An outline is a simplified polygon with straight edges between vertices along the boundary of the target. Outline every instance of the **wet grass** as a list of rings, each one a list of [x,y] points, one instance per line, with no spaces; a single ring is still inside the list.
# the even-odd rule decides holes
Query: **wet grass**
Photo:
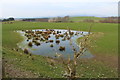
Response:
[[[91,23],[55,23],[37,22],[27,22],[17,21],[12,24],[3,24],[2,40],[3,46],[3,52],[7,53],[2,55],[7,59],[10,60],[17,58],[18,60],[12,62],[12,61],[8,64],[13,64],[16,66],[28,71],[33,71],[33,73],[38,73],[38,72],[42,75],[48,77],[48,76],[53,77],[61,77],[61,71],[62,71],[61,67],[58,66],[60,65],[55,65],[59,68],[57,68],[55,73],[52,73],[52,69],[51,71],[50,68],[47,64],[46,65],[42,63],[46,63],[46,60],[46,59],[41,56],[35,56],[34,54],[36,60],[34,62],[32,59],[25,57],[28,55],[24,54],[21,56],[23,57],[20,57],[19,53],[24,53],[21,51],[23,50],[16,51],[11,49],[16,48],[14,49],[18,48],[16,44],[17,43],[21,41],[22,41],[23,38],[21,37],[19,33],[13,32],[17,30],[35,29],[67,29],[67,27],[68,27],[73,30],[77,30],[88,31],[89,27]],[[103,54],[103,57],[105,53],[107,55],[116,56],[117,58],[118,47],[117,49],[118,43],[118,24],[102,23],[95,23],[92,28],[92,32],[96,32],[94,33],[100,32],[104,34],[97,39],[97,41],[94,37],[90,37],[94,40],[96,40],[96,43],[94,43],[94,46],[97,46],[97,48],[94,48],[90,49],[93,54]],[[99,61],[95,62],[90,60],[89,59],[87,63],[83,63],[83,67],[81,67],[81,69],[78,69],[78,73],[85,75],[80,77],[98,77],[97,73],[100,72],[100,74],[104,74],[106,78],[107,77],[117,77],[117,73],[116,68],[110,67],[107,65]],[[93,72],[92,74],[91,69],[92,68],[94,68],[95,72]],[[86,69],[84,68],[88,66],[90,66],[92,67],[90,68]],[[20,58],[22,61],[21,63],[19,60]],[[80,63],[81,64],[80,62],[79,66],[80,68]],[[114,70],[111,72],[109,71]],[[60,75],[55,75],[58,74]],[[97,34],[96,36],[98,36]],[[82,73],[81,71],[82,70]]]

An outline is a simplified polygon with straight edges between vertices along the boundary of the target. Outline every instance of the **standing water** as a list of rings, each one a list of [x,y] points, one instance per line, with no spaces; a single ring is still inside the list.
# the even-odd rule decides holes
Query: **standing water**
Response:
[[[70,32],[67,30],[56,29],[52,30],[46,29],[41,29],[37,30],[30,30],[20,31],[16,31],[19,32],[24,38],[24,40],[16,45],[20,46],[18,47],[24,50],[26,48],[27,48],[29,52],[33,54],[47,56],[51,57],[55,57],[56,54],[62,54],[64,58],[65,57],[68,57],[68,55],[72,56],[70,57],[73,58],[74,50],[73,52],[73,47],[77,50],[75,51],[79,51],[80,46],[79,45],[78,43],[77,45],[77,40],[79,37],[83,37],[83,36],[88,34],[88,32],[84,32],[78,31],[70,30]],[[88,51],[89,50],[85,51],[83,55],[82,54],[81,58],[91,58],[94,56]]]

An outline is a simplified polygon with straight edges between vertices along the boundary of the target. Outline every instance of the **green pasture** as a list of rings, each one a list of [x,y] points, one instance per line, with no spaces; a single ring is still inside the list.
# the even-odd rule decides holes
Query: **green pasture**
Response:
[[[46,60],[46,59],[41,56],[34,55],[32,56],[35,56],[35,60],[33,61],[29,58],[25,57],[28,55],[23,54],[22,50],[18,48],[16,44],[21,41],[22,41],[23,38],[15,31],[20,30],[37,29],[67,29],[67,27],[68,27],[73,30],[89,31],[89,26],[93,23],[83,23],[85,22],[77,23],[56,23],[38,22],[30,22],[16,21],[12,24],[2,24],[2,36],[3,52],[6,54],[3,54],[3,57],[8,60],[9,60],[8,64],[13,64],[15,67],[20,68],[27,71],[32,71],[33,73],[37,73],[41,74],[37,76],[42,77],[40,76],[49,77],[53,77],[57,78],[62,77],[62,75],[61,71],[64,71],[63,67],[61,67],[59,63],[55,65],[58,68],[54,70],[56,71],[52,73],[51,66],[48,66]],[[101,36],[97,39],[93,37],[93,42],[96,41],[93,45],[92,43],[93,46],[97,46],[90,49],[90,50],[93,55],[96,54],[100,54],[104,56],[104,54],[109,56],[113,56],[117,57],[118,49],[118,24],[104,23],[94,23],[92,30],[93,33],[102,33],[102,36]],[[117,77],[117,69],[106,64],[101,62],[102,61],[97,61],[93,60],[93,61],[88,59],[87,62],[84,63],[84,61],[79,62],[78,68],[77,72],[80,74],[77,74],[81,77]],[[11,49],[16,48],[20,50],[18,51],[14,51]],[[14,59],[17,58],[17,60],[15,61],[10,61]],[[22,56],[20,56],[20,53],[22,53]],[[22,61],[20,62],[19,60],[21,59]],[[44,64],[45,62],[46,64]],[[82,63],[82,67],[81,65]],[[93,71],[95,72],[92,72]]]

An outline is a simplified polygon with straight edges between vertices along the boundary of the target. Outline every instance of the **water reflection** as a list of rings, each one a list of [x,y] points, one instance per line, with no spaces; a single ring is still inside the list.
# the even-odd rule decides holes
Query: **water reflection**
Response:
[[[71,30],[71,35],[68,30],[55,29],[53,30],[40,29],[38,30],[32,30],[30,31],[30,35],[34,35],[32,37],[30,37],[29,37],[28,33],[29,35],[29,30],[23,31],[16,31],[19,32],[24,38],[24,40],[16,45],[20,46],[18,47],[22,49],[28,48],[29,52],[31,52],[33,54],[46,56],[55,57],[56,53],[62,54],[64,58],[65,57],[69,57],[67,56],[70,55],[72,59],[73,55],[74,51],[73,52],[73,47],[78,51],[79,51],[79,47],[80,47],[76,42],[76,41],[79,37],[83,37],[83,36],[88,34],[88,32],[84,32]],[[80,57],[83,58],[91,58],[94,56],[88,51],[87,51]],[[32,40],[34,40],[39,43],[40,43],[40,45],[36,45],[36,43]],[[37,34],[38,38],[37,36],[38,39],[34,39],[37,37],[33,37],[34,36],[36,36],[33,34]],[[30,46],[27,45],[31,42],[32,42],[32,45]],[[49,34],[50,35],[45,35],[48,34],[47,32],[49,31],[51,31],[51,33],[49,32]],[[47,36],[49,37],[47,38],[46,36]],[[45,34],[42,33],[44,32]]]

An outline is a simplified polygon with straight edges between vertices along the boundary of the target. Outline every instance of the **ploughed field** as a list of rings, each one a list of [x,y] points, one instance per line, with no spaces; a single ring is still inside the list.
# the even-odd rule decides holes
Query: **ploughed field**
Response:
[[[81,31],[85,31],[87,32],[91,23],[83,23],[85,22],[79,23],[52,23],[32,22],[28,22],[16,21],[16,22],[9,24],[4,24],[3,22],[2,33],[3,53],[3,63],[5,66],[5,72],[4,77],[46,77],[59,78],[63,75],[65,70],[64,69],[61,65],[61,63],[59,60],[55,60],[51,58],[46,57],[39,55],[32,54],[30,55],[24,53],[24,49],[23,51],[20,47],[19,49],[18,43],[22,43],[20,42],[24,41],[24,37],[19,33],[16,31],[20,31],[23,30],[23,31],[27,30],[44,29],[66,29],[66,31],[68,27],[72,30]],[[95,56],[92,58],[84,58],[86,59],[80,58],[80,60],[78,62],[77,72],[77,76],[82,77],[90,78],[95,77],[107,77],[109,78],[118,76],[117,69],[117,62],[118,42],[118,34],[117,28],[118,30],[118,24],[104,23],[95,23],[92,28],[92,34],[90,39],[94,42],[89,43],[91,47],[88,47],[89,51]],[[27,43],[27,47],[28,45],[30,49],[31,48],[37,45],[37,46],[41,46],[43,42],[39,42],[33,41],[33,37],[32,40],[28,40]],[[66,51],[66,47],[64,46],[60,46],[56,49],[61,52],[65,52]],[[55,45],[52,43],[52,39],[51,42],[48,38],[49,41],[47,42],[50,43],[49,48],[53,49]],[[81,38],[80,37],[77,41],[78,42],[72,41],[74,43],[79,43],[79,41]],[[56,44],[56,41],[57,39],[54,40],[56,46],[58,42],[60,45],[59,40]],[[62,36],[58,38],[60,38],[63,36],[61,35]],[[33,44],[29,43],[32,42]]]

